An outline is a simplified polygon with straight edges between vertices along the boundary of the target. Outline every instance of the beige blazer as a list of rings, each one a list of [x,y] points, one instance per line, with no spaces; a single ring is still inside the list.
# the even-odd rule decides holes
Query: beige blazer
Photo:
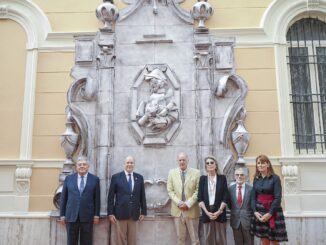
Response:
[[[186,175],[184,189],[185,193],[186,201],[190,206],[190,210],[183,212],[183,215],[190,218],[199,218],[199,208],[197,200],[199,183],[199,179],[200,175],[199,170],[192,168],[188,167]],[[182,182],[181,177],[180,168],[176,168],[170,170],[168,177],[167,188],[168,194],[171,200],[171,215],[175,217],[180,217],[182,212],[178,207],[178,205],[181,201],[182,191]]]

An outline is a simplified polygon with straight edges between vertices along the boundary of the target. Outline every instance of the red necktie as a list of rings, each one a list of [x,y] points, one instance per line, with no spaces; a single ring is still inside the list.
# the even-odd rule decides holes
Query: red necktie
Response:
[[[242,205],[242,191],[241,193],[242,186],[240,185],[238,185],[238,192],[237,201],[240,208]]]

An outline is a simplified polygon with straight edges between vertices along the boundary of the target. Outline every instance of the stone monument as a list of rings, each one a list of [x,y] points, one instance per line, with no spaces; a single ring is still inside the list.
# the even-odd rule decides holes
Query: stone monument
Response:
[[[101,183],[101,215],[106,216],[107,192],[112,174],[122,170],[125,157],[129,155],[134,156],[136,163],[136,171],[144,175],[149,214],[140,227],[140,244],[174,244],[176,237],[172,219],[169,214],[169,200],[166,189],[166,181],[169,169],[177,167],[177,154],[182,151],[189,154],[189,165],[204,171],[203,158],[208,155],[215,155],[219,162],[219,167],[228,177],[229,182],[233,180],[234,165],[245,165],[243,157],[249,142],[249,135],[244,126],[245,113],[244,102],[247,92],[247,86],[244,80],[235,74],[234,59],[234,38],[221,38],[211,35],[204,22],[214,13],[208,1],[198,1],[188,13],[179,6],[185,0],[121,0],[128,6],[119,11],[112,1],[104,1],[96,10],[96,17],[105,24],[95,35],[79,35],[75,37],[75,64],[71,71],[71,75],[74,80],[67,93],[67,128],[61,139],[67,158],[60,176],[60,183],[56,196],[56,203],[60,195],[60,187],[66,175],[74,172],[74,160],[79,155],[87,156],[90,162],[90,171],[99,176]],[[104,220],[95,230],[95,244],[107,244],[115,237],[110,232],[110,225]],[[56,238],[53,244],[64,244],[65,235],[64,229],[55,224],[52,228]],[[194,24],[195,20],[199,21],[198,25]]]

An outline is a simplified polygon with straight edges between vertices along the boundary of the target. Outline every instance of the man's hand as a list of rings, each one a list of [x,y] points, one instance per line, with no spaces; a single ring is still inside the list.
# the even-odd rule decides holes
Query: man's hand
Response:
[[[187,207],[186,203],[183,202],[179,204],[178,208],[183,211],[185,211],[189,210],[188,205]]]
[[[143,221],[144,219],[144,215],[140,215],[139,217],[139,221]]]
[[[61,217],[61,218],[57,220],[58,223],[62,225],[65,225],[66,224],[65,219],[65,217]]]
[[[100,221],[99,217],[94,217],[93,220],[93,224],[98,224]]]
[[[117,224],[117,221],[114,215],[109,215],[110,222],[113,224]]]

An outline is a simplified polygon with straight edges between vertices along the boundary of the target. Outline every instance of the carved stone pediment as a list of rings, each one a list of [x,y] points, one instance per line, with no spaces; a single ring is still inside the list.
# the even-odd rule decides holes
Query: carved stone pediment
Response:
[[[140,72],[136,78],[131,89],[131,125],[131,129],[135,138],[139,144],[143,144],[148,146],[155,145],[166,145],[172,138],[180,126],[179,116],[180,106],[180,85],[176,76],[169,66],[164,64],[165,65],[146,65]]]

